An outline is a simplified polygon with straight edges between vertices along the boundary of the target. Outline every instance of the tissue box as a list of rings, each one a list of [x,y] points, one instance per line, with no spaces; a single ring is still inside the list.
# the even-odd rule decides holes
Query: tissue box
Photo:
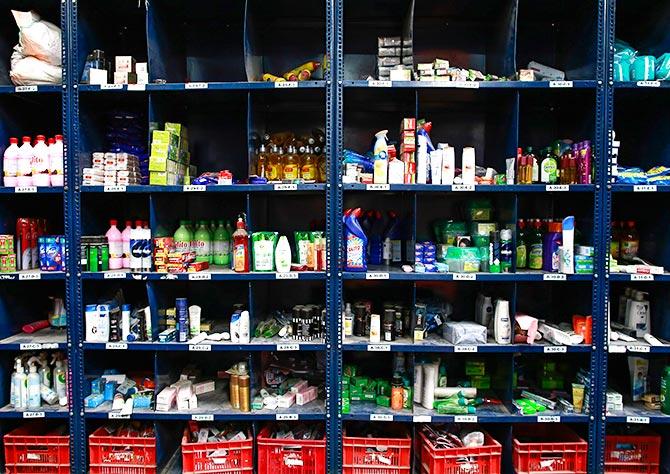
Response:
[[[156,398],[156,411],[169,411],[175,403],[177,396],[178,389],[174,387],[166,387],[160,392]]]
[[[448,321],[443,324],[443,338],[450,343],[455,345],[464,344],[468,345],[487,344],[487,327],[468,321],[458,322]]]

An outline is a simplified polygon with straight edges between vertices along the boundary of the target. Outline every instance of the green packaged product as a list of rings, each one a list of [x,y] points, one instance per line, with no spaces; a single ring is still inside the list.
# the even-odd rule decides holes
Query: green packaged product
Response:
[[[361,401],[363,398],[363,393],[362,388],[354,385],[350,387],[350,399],[353,401]]]
[[[263,409],[263,401],[261,397],[254,397],[253,401],[252,402],[252,407],[251,405],[252,410],[259,410]]]
[[[383,380],[379,380],[378,382],[377,380],[377,394],[382,395],[390,396],[391,392],[391,384],[387,381]]]
[[[470,376],[470,380],[472,387],[479,389],[491,389],[491,379],[489,375],[479,375],[477,376]]]
[[[488,221],[492,220],[492,207],[490,199],[475,199],[468,202],[468,214],[469,220],[474,221]]]
[[[364,376],[356,376],[351,378],[352,387],[353,386],[355,386],[361,388],[361,387],[365,387],[369,384],[370,380],[368,377]]]
[[[376,395],[375,391],[364,390],[362,394],[362,400],[366,402],[375,401]]]
[[[357,374],[357,365],[347,364],[345,366],[344,364],[343,372],[344,376],[349,377],[347,378],[355,377]],[[350,382],[349,378],[347,382]]]
[[[485,362],[481,360],[467,360],[465,364],[465,374],[469,376],[474,376],[483,375],[486,373],[485,366]]]
[[[454,415],[462,415],[460,414],[467,415],[472,414],[472,415],[476,414],[476,408],[471,406],[465,406],[449,405],[443,404],[445,405],[440,405],[437,409],[437,414]]]
[[[403,408],[406,409],[410,409],[410,411],[413,407],[413,388],[408,386],[404,386],[403,389]]]
[[[278,237],[278,232],[254,232],[251,236],[251,241],[253,261],[253,271],[260,272],[273,272],[275,269],[274,261],[275,249]]]
[[[342,401],[342,413],[345,414],[346,414],[350,413],[350,399],[348,398],[343,398]]]
[[[377,406],[386,407],[390,407],[390,397],[385,395],[377,395],[375,401],[376,399],[376,404]]]
[[[467,235],[466,223],[462,222],[458,222],[445,220],[439,220],[434,223],[433,227],[436,239],[439,244],[455,245],[455,241],[457,236]]]
[[[347,375],[343,375],[342,378],[342,387],[344,388],[348,388],[350,385],[350,377]]]
[[[350,398],[350,388],[348,387],[342,389],[342,397],[345,398]]]
[[[294,231],[295,249],[295,258],[298,264],[303,265],[307,265],[310,258],[311,242],[311,232],[307,231]]]

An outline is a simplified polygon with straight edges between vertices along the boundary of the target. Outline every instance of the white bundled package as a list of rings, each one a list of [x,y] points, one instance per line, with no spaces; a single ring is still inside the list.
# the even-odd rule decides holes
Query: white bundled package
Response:
[[[468,345],[487,344],[487,329],[485,326],[469,321],[456,322],[452,321],[443,322],[443,338],[452,344],[457,345],[463,344]]]
[[[26,12],[11,10],[19,30],[19,43],[14,47],[14,51],[11,57],[11,63],[10,78],[14,84],[20,85],[58,84],[62,82],[61,55],[61,29],[49,22],[42,20],[38,14],[32,11]]]

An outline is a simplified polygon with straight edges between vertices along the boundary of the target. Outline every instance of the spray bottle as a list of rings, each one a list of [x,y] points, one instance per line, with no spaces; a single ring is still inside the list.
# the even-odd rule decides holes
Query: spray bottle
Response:
[[[18,409],[27,409],[27,376],[25,372],[21,363],[20,357],[17,361],[16,376],[14,379],[14,390],[15,402],[14,407]]]
[[[40,386],[41,384],[40,375],[37,370],[37,364],[40,360],[36,357],[31,357],[28,363],[30,368],[27,378],[27,408],[32,410],[41,408],[41,393]]]
[[[57,394],[60,406],[66,406],[68,401],[67,398],[67,387],[66,372],[63,366],[63,360],[56,360],[56,366],[54,370],[54,382],[55,390]]]
[[[40,366],[38,372],[40,376],[40,380],[42,384],[51,389],[52,383],[52,373],[48,363],[47,356],[46,352],[41,352],[39,356],[39,360]]]
[[[11,376],[10,381],[10,406],[17,407],[18,400],[17,381],[18,373],[18,369],[21,363],[20,358],[16,358],[14,362],[14,371]]]

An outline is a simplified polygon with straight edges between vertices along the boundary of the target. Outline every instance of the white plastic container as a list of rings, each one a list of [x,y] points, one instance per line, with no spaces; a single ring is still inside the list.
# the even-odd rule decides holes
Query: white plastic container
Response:
[[[509,301],[501,299],[497,299],[495,304],[494,319],[494,337],[497,344],[511,344],[512,332],[511,321],[509,311]]]
[[[277,245],[275,249],[275,261],[276,271],[280,273],[285,273],[290,272],[291,262],[291,250],[290,245],[286,236],[281,236],[278,241]]]
[[[5,150],[3,158],[3,185],[7,187],[16,187],[17,183],[17,173],[19,153],[18,139],[12,136],[9,141],[10,143],[9,147]]]
[[[50,148],[50,163],[49,167],[50,173],[51,186],[55,186],[62,187],[64,184],[64,154],[63,135],[56,135],[54,144]]]
[[[50,187],[50,179],[49,168],[50,164],[49,151],[44,135],[37,135],[35,144],[33,148],[32,173],[32,177],[33,185],[40,187]]]
[[[109,249],[109,269],[112,270],[121,269],[123,266],[123,246],[122,235],[117,226],[118,221],[113,218],[110,222],[110,227],[105,235],[108,241]]]
[[[33,186],[32,173],[33,149],[31,145],[31,138],[25,135],[22,139],[22,144],[19,148],[19,152],[17,164],[17,186]]]
[[[130,235],[132,228],[132,221],[126,220],[124,229],[121,233],[122,241],[123,256],[122,267],[125,268],[130,268]]]

